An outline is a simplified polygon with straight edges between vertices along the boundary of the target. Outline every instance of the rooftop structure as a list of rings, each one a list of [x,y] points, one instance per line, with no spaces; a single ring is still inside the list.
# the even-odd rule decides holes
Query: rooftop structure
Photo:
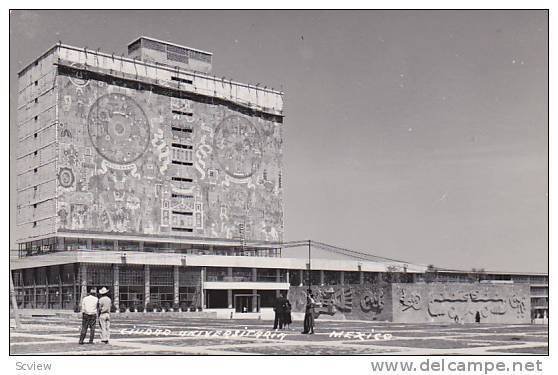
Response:
[[[142,61],[146,62],[157,63],[170,66],[176,66],[182,69],[191,70],[207,73],[211,71],[212,63],[212,53],[147,37],[142,36],[132,41],[128,46],[128,56],[132,58],[137,58]]]

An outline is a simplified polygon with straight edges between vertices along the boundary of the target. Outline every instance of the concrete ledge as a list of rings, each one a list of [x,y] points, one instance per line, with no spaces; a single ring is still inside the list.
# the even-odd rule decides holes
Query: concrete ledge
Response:
[[[148,318],[159,317],[171,317],[194,318],[210,318],[217,319],[217,312],[210,312],[202,311],[200,312],[122,312],[115,312],[110,314],[115,317],[121,316],[120,317],[132,318],[134,317],[139,318],[150,317]],[[81,312],[75,312],[72,310],[62,310],[40,309],[19,309],[20,316],[25,317],[69,317],[67,316],[81,317]],[[13,310],[10,310],[10,317],[13,317]]]
[[[111,313],[111,316],[123,317],[127,318],[142,317],[146,317],[151,318],[155,317],[184,318],[211,318],[216,319],[218,315],[214,312],[206,312],[202,311],[200,312],[133,312],[115,313]]]

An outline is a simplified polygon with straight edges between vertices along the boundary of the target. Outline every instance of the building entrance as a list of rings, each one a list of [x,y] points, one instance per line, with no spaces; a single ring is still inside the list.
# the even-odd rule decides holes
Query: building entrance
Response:
[[[260,310],[260,294],[235,294],[234,297],[234,301],[235,311],[240,313],[244,313],[259,312]]]

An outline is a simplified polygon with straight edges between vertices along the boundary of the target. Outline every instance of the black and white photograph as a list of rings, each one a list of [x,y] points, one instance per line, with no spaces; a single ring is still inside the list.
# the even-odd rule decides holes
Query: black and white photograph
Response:
[[[9,352],[15,373],[58,373],[40,368],[40,359],[103,356],[130,361],[126,371],[135,374],[134,357],[182,356],[184,365],[196,356],[336,357],[368,356],[367,373],[543,373],[540,359],[549,356],[549,9],[228,9],[74,9],[10,9],[9,14],[9,265]],[[486,357],[482,368],[470,368],[469,356]],[[286,372],[303,373],[293,357]],[[265,371],[261,364],[245,372]]]

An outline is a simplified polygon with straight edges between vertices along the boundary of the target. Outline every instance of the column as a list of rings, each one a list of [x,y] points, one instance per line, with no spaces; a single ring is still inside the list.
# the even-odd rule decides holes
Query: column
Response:
[[[37,295],[36,291],[37,277],[37,272],[35,267],[33,270],[33,308],[37,308],[37,300],[36,295]]]
[[[58,275],[59,293],[59,305],[61,310],[63,307],[63,298],[62,294],[63,292],[62,281],[62,277],[63,265],[60,265],[58,269]]]
[[[77,264],[74,264],[73,267],[73,306],[74,310],[77,304],[77,286],[76,279],[79,279],[79,269]]]
[[[320,281],[320,285],[323,286],[325,282],[325,275],[324,270],[320,270],[319,273]]]
[[[257,281],[257,270],[256,268],[252,268],[252,281],[255,282]]]
[[[142,252],[144,251],[144,241],[139,241],[139,251]]]
[[[85,240],[88,242],[86,242],[87,246],[87,249],[90,250],[92,249],[92,239],[88,238],[90,239]]]
[[[45,296],[45,304],[47,309],[49,309],[49,285],[48,274],[48,270],[47,273],[47,281],[45,287],[46,285],[45,291],[46,289]]]
[[[200,306],[202,306],[202,309],[206,309],[207,307],[205,299],[204,287],[205,275],[206,271],[205,267],[201,267],[200,276],[200,297],[201,301],[200,302]]]
[[[144,298],[145,304],[148,304],[150,301],[150,267],[149,265],[145,265],[144,268],[144,276],[145,282],[144,280],[145,288],[145,294]]]
[[[276,282],[281,282],[281,271],[280,269],[276,269]],[[280,296],[281,290],[276,290],[276,298],[279,298]]]
[[[119,312],[119,265],[117,264],[113,264],[113,303],[115,307],[117,312]]]
[[[299,286],[303,286],[305,281],[304,278],[304,270],[299,270],[300,284]]]
[[[364,283],[364,273],[363,271],[359,271],[359,284],[363,285]]]
[[[82,301],[85,296],[87,296],[87,265],[82,263],[81,265],[80,263],[80,283],[81,287],[80,306],[81,304],[81,299]]]
[[[257,302],[258,298],[256,295],[258,294],[258,291],[256,290],[252,290],[252,294],[254,295],[252,298],[252,312],[257,312],[257,308],[258,304]]]
[[[113,243],[113,250],[115,251],[119,251],[118,240],[114,240]]]
[[[286,271],[286,283],[290,284],[290,274],[288,268]]]
[[[178,305],[179,303],[179,266],[173,266],[173,270],[174,294],[174,304]]]
[[[233,308],[233,298],[232,291],[230,288],[228,291],[227,289],[227,294],[228,308]],[[233,271],[232,267],[228,267],[227,270],[227,274],[228,280],[226,281],[233,281]]]
[[[340,285],[344,285],[345,284],[344,271],[340,271]]]

